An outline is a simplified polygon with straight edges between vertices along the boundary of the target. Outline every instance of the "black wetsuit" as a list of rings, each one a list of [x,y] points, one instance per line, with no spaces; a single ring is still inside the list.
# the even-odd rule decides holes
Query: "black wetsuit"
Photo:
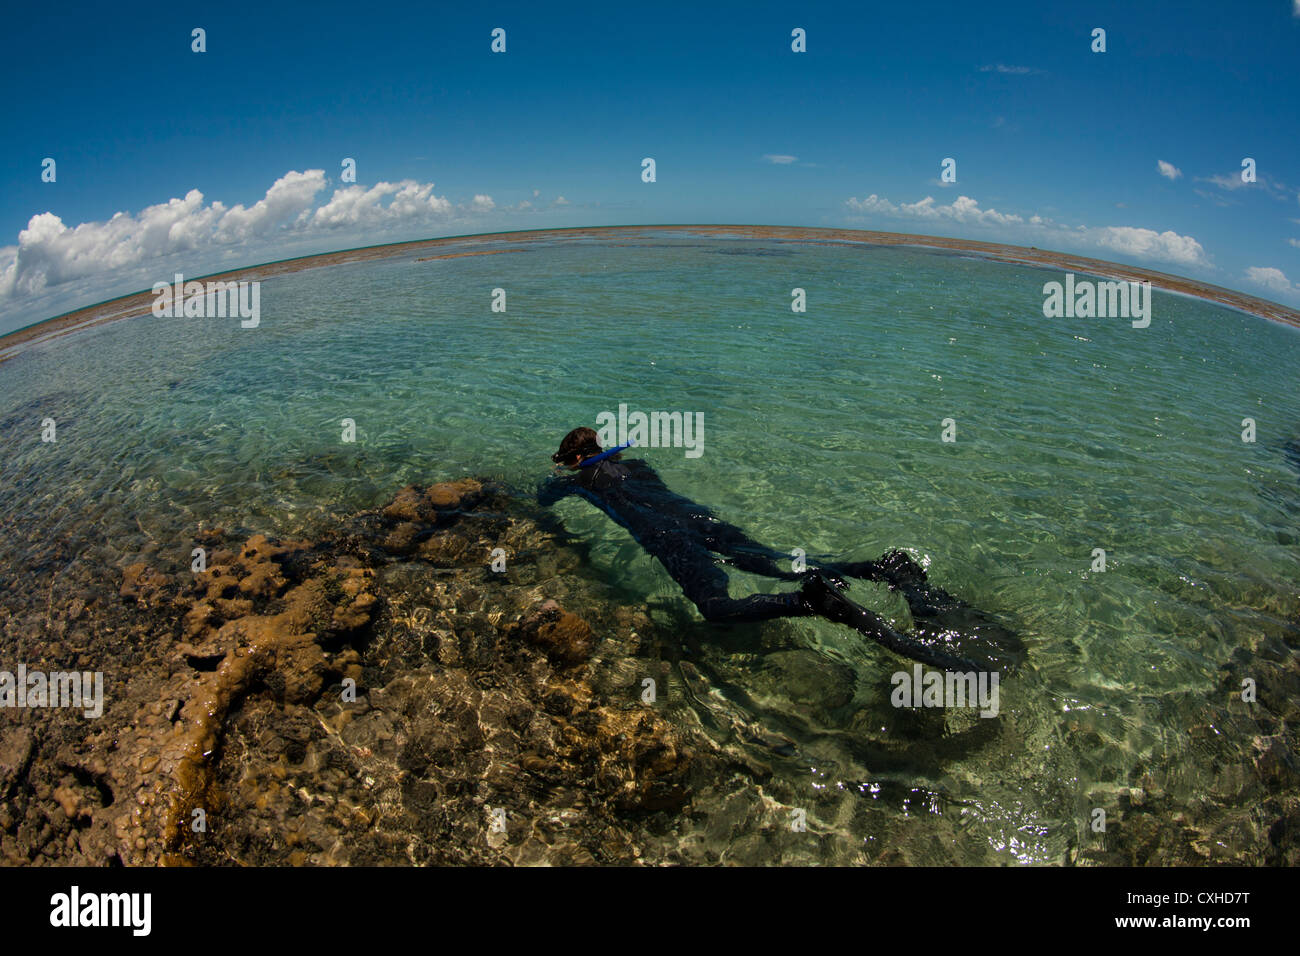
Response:
[[[817,614],[850,626],[897,653],[942,668],[966,671],[982,666],[999,667],[1018,660],[1024,648],[1015,634],[964,602],[927,583],[925,571],[902,551],[887,552],[880,560],[821,565],[816,571],[800,575],[783,564],[791,557],[755,541],[737,527],[719,520],[712,510],[672,491],[644,460],[607,460],[543,482],[537,500],[546,507],[569,495],[582,496],[627,530],[648,553],[657,558],[708,621],[750,621]],[[913,615],[914,631],[910,636],[897,632],[869,610],[851,602],[839,592],[848,586],[825,573],[884,582],[904,596]],[[803,582],[799,591],[732,598],[719,559],[740,569],[773,578]],[[972,638],[981,646],[978,656],[987,663],[976,665],[968,656]]]
[[[658,559],[707,620],[758,620],[815,613],[800,598],[800,592],[757,594],[739,600],[729,597],[728,578],[715,555],[742,570],[778,579],[798,581],[804,576],[777,563],[791,558],[748,537],[741,529],[718,519],[712,510],[670,490],[650,465],[640,460],[618,461],[608,459],[570,474],[549,479],[539,491],[539,502],[548,506],[569,495],[580,495],[626,529],[649,554]],[[876,578],[876,565],[873,561],[830,567],[832,571],[856,577]]]

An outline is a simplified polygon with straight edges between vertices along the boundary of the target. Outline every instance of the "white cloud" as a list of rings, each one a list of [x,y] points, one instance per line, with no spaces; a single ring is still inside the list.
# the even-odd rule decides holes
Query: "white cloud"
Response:
[[[762,158],[773,164],[782,165],[788,165],[797,162],[798,157],[790,155],[780,154],[765,154]]]
[[[861,201],[855,197],[851,197],[846,203],[851,211],[863,213],[875,213],[892,216],[898,214],[898,207],[873,193]]]
[[[81,224],[73,228],[67,227],[57,215],[47,212],[33,216],[26,229],[20,231],[13,257],[0,278],[0,300],[12,296],[38,293],[46,287],[97,271],[110,271],[168,252],[195,249],[228,211],[218,204],[204,207],[202,194],[193,189],[183,198],[148,207],[136,216],[119,212],[106,222]]]
[[[1181,265],[1213,268],[1200,243],[1192,237],[1180,235],[1172,231],[1158,232],[1146,228],[1125,226],[1089,227],[1084,226],[1068,227],[1038,215],[1026,219],[1018,215],[1002,213],[993,209],[981,209],[975,199],[961,195],[949,205],[938,205],[931,196],[913,203],[895,204],[872,193],[865,199],[850,198],[846,204],[853,214],[928,221],[949,221],[965,225],[988,227],[1031,235],[1040,241],[1047,238],[1076,246],[1098,248],[1133,257],[1171,262]]]
[[[1177,167],[1170,163],[1163,160],[1157,160],[1157,170],[1160,175],[1171,180],[1176,180],[1182,176],[1182,172]]]
[[[851,198],[846,203],[852,211],[863,213],[873,213],[892,217],[937,220],[946,219],[965,224],[1004,225],[1019,224],[1025,222],[1020,216],[1003,214],[991,209],[981,211],[976,200],[961,195],[949,205],[937,205],[933,197],[928,196],[914,203],[897,205],[873,194],[862,200]]]
[[[570,201],[565,198],[565,197],[561,195],[556,198],[553,204],[557,206],[561,206],[570,205]]]
[[[1241,171],[1231,173],[1197,178],[1198,182],[1210,183],[1222,190],[1233,192],[1246,187],[1257,189],[1279,201],[1289,201],[1291,197],[1291,187],[1261,172],[1257,176],[1255,182],[1246,182],[1242,180]],[[1200,195],[1212,198],[1206,194],[1198,191]],[[1296,198],[1300,201],[1300,193]]]
[[[421,184],[413,180],[404,180],[396,184],[381,182],[369,187],[354,185],[336,190],[328,202],[317,209],[311,219],[311,225],[328,228],[367,226],[381,226],[390,227],[401,222],[426,221],[450,218],[454,207],[447,199],[433,195],[434,183]]]
[[[1120,227],[1081,228],[1085,236],[1096,245],[1109,250],[1137,258],[1167,261],[1182,265],[1211,266],[1202,246],[1193,237],[1180,235],[1170,230],[1158,233],[1151,229],[1124,226]]]
[[[1248,280],[1276,292],[1293,292],[1300,288],[1293,286],[1285,274],[1279,269],[1272,267],[1252,267],[1247,268],[1245,274]]]
[[[312,205],[316,194],[325,187],[325,176],[323,170],[309,170],[302,173],[294,171],[287,173],[273,184],[264,198],[247,209],[241,205],[236,205],[221,215],[216,228],[217,242],[237,242],[256,236],[263,236],[281,226],[306,214]],[[202,197],[195,189],[189,195],[197,195],[200,202]],[[220,209],[220,203],[214,203],[214,209]]]
[[[1226,174],[1224,175],[1215,175],[1210,177],[1198,178],[1198,181],[1210,183],[1219,187],[1219,188],[1231,191],[1241,188],[1250,184],[1242,180],[1240,174]]]
[[[1288,243],[1294,247],[1300,248],[1300,239],[1294,238],[1288,238]],[[0,258],[2,258],[3,250],[0,250]]]
[[[14,246],[0,247],[0,300],[6,295],[5,290],[13,290],[16,278],[18,247]]]
[[[262,198],[248,206],[208,202],[198,189],[135,213],[118,212],[108,220],[69,226],[51,211],[33,215],[14,245],[0,247],[0,324],[12,328],[16,316],[30,321],[147,286],[173,268],[194,274],[344,247],[346,242],[422,238],[451,223],[482,218],[495,227],[501,215],[514,210],[534,211],[531,202],[501,210],[489,195],[480,193],[461,205],[434,193],[434,184],[408,180],[344,186],[325,196],[328,185],[324,170],[290,171],[273,183]],[[561,197],[552,206],[570,205]]]
[[[14,252],[0,275],[0,300],[37,294],[51,286],[100,273],[109,273],[172,254],[203,250],[265,236],[287,223],[300,221],[317,191],[324,187],[324,173],[318,169],[304,173],[290,172],[273,184],[264,198],[248,208],[238,205],[227,209],[220,201],[207,205],[201,192],[194,188],[183,198],[147,207],[137,215],[119,212],[106,222],[83,223],[69,229],[58,216],[47,212],[33,216],[19,236]]]

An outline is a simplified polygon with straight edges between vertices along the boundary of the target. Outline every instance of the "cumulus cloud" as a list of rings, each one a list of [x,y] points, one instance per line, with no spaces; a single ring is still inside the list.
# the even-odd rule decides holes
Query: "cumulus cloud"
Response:
[[[874,213],[892,217],[937,220],[948,220],[964,224],[1005,225],[1021,224],[1025,221],[1018,215],[1001,213],[991,209],[980,209],[977,201],[967,196],[960,196],[949,205],[938,205],[933,197],[928,196],[914,203],[895,204],[873,194],[862,200],[851,198],[847,204],[852,211],[863,213]]]
[[[336,190],[329,201],[315,210],[311,218],[311,225],[326,228],[369,226],[391,226],[402,222],[427,221],[449,218],[455,208],[447,199],[433,195],[434,183],[421,184],[413,180],[405,180],[395,184],[382,182],[369,187],[354,185]],[[490,203],[490,197],[483,197]]]
[[[1282,292],[1287,293],[1297,291],[1300,287],[1295,287],[1281,270],[1273,267],[1257,267],[1253,266],[1247,268],[1245,273],[1247,280],[1265,287],[1275,292]]]
[[[1169,230],[1160,233],[1144,227],[1116,227],[1085,228],[1081,231],[1095,245],[1119,253],[1142,259],[1162,260],[1179,264],[1208,267],[1210,263],[1200,243],[1192,237],[1181,235]]]
[[[1182,177],[1182,172],[1175,165],[1163,160],[1157,160],[1157,170],[1160,175],[1172,181]]]
[[[47,212],[33,216],[25,229],[19,232],[17,245],[0,275],[0,298],[37,293],[47,287],[98,271],[110,271],[168,252],[192,250],[213,234],[213,228],[228,211],[219,204],[204,206],[202,194],[193,189],[183,198],[148,207],[135,216],[119,212],[106,222],[84,223],[69,229],[57,215]]]
[[[18,312],[59,305],[68,308],[144,286],[182,261],[186,272],[213,271],[285,255],[325,251],[353,238],[420,238],[447,224],[500,212],[491,196],[480,193],[461,205],[435,193],[433,184],[411,180],[367,186],[350,184],[327,193],[328,183],[324,170],[290,171],[275,181],[262,198],[250,205],[208,202],[198,189],[135,213],[119,212],[106,221],[88,222],[71,227],[50,211],[34,215],[12,245],[0,247],[0,307]]]
[[[877,216],[998,228],[1028,234],[1040,239],[1049,238],[1075,246],[1092,247],[1138,258],[1165,261],[1185,266],[1213,267],[1197,239],[1170,231],[1160,232],[1145,228],[1126,226],[1088,227],[1069,227],[1037,215],[1028,218],[983,208],[972,197],[960,196],[950,204],[940,205],[930,196],[916,202],[897,204],[871,193],[866,199],[850,198],[846,204],[851,213],[860,216]]]
[[[797,162],[798,157],[784,154],[765,154],[762,158],[770,163],[778,165],[788,165]]]
[[[238,242],[254,237],[263,236],[283,225],[305,215],[313,202],[315,195],[325,187],[325,175],[323,170],[309,170],[302,173],[291,171],[276,181],[270,188],[265,197],[247,209],[240,203],[221,214],[216,225],[215,237],[217,242],[228,243]]]

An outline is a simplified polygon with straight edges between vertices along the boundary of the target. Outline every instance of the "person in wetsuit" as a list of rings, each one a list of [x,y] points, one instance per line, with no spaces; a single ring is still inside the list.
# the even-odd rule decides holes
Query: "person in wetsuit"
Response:
[[[752,539],[736,526],[721,521],[712,510],[672,491],[646,462],[603,454],[595,430],[583,427],[568,433],[551,459],[573,474],[552,477],[539,488],[538,501],[547,507],[569,495],[580,495],[628,531],[643,549],[658,560],[708,621],[753,621],[783,617],[818,615],[850,626],[904,656],[945,669],[967,671],[981,668],[961,655],[962,641],[973,637],[992,639],[1002,652],[1019,653],[1019,640],[962,601],[928,584],[925,571],[903,551],[893,550],[876,560],[828,565],[800,574],[781,565],[788,556]],[[883,582],[905,597],[916,625],[914,637],[899,634],[876,615],[845,597],[845,576]],[[719,559],[743,571],[802,584],[797,591],[732,598]]]

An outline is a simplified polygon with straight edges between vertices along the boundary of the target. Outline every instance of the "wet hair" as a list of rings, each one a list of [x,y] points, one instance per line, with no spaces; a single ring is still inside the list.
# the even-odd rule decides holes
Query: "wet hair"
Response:
[[[564,437],[557,452],[551,456],[553,461],[559,464],[565,465],[576,462],[577,458],[583,458],[598,454],[602,451],[596,431],[588,427],[581,427],[572,430]]]

